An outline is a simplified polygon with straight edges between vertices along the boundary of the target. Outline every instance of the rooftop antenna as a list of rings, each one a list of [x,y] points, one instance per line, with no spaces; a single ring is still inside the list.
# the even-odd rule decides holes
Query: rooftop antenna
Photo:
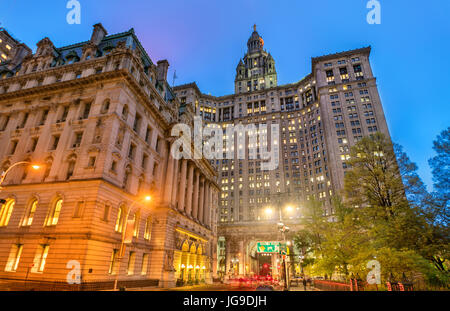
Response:
[[[175,69],[173,76],[173,82],[172,87],[174,87],[175,81],[178,77],[176,74],[176,70]]]

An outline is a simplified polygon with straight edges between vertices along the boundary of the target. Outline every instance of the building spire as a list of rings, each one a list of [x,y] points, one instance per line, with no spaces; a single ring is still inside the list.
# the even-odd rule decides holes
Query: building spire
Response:
[[[253,27],[254,31],[256,31],[256,24],[254,24]]]

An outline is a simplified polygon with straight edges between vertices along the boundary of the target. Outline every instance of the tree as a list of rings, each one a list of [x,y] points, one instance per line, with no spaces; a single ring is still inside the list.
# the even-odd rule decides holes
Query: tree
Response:
[[[450,198],[450,126],[442,132],[433,143],[433,148],[436,153],[436,156],[429,160],[429,164],[432,169],[432,172],[435,192],[433,194],[438,202],[435,213],[439,214],[438,221],[442,222],[442,224],[448,227]]]
[[[380,218],[387,220],[401,213],[407,202],[404,188],[392,144],[383,134],[378,132],[370,137],[363,137],[356,145],[351,148],[349,164],[352,168],[347,171],[344,180],[344,192],[349,203],[354,207],[363,209],[369,217],[373,220]]]

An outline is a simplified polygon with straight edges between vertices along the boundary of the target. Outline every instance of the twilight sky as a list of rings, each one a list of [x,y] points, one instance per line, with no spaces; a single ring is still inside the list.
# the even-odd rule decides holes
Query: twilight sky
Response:
[[[381,0],[381,25],[369,25],[366,21],[368,0],[283,0],[229,0],[225,1],[209,0],[94,0],[81,0],[81,25],[69,25],[66,21],[68,0],[0,0],[0,26],[5,28],[17,39],[25,43],[35,51],[37,42],[47,35],[57,47],[91,39],[92,25],[100,21],[110,34],[121,32],[134,28],[139,39],[154,62],[165,58],[170,62],[169,80],[172,84],[173,70],[177,71],[176,85],[196,81],[202,92],[214,95],[225,95],[233,92],[235,69],[246,50],[246,43],[252,31],[252,25],[256,23],[258,31],[265,41],[265,47],[275,59],[279,84],[293,83],[311,72],[311,57],[372,45],[371,62],[377,81],[390,132],[394,141],[402,145],[409,156],[419,167],[419,173],[429,188],[432,184],[431,175],[427,160],[433,156],[432,143],[436,136],[450,124],[450,104],[446,92],[450,90],[450,18],[450,0],[419,1],[395,0]]]

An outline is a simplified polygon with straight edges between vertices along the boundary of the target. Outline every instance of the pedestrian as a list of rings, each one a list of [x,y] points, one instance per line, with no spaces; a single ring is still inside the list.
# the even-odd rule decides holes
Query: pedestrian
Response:
[[[307,282],[305,277],[304,276],[303,281],[304,291],[307,291]]]

